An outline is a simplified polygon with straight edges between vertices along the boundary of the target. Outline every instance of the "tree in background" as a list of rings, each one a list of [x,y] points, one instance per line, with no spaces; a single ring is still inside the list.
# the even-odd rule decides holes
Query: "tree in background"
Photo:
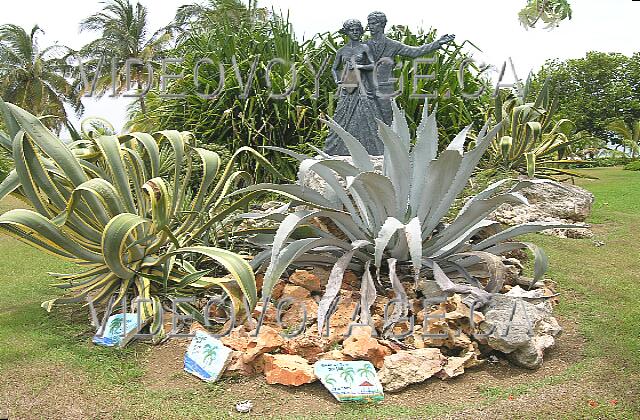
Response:
[[[319,34],[306,41],[298,40],[287,17],[252,5],[248,7],[236,0],[223,0],[200,5],[183,6],[179,10],[172,28],[176,31],[177,45],[167,56],[184,58],[183,62],[170,68],[172,74],[183,74],[183,78],[170,84],[167,93],[186,95],[180,98],[170,99],[161,97],[159,89],[152,89],[147,99],[148,113],[133,109],[131,124],[132,129],[152,131],[164,125],[169,125],[194,132],[204,143],[232,151],[242,146],[273,146],[293,148],[299,152],[315,154],[311,146],[321,147],[328,129],[320,119],[333,115],[335,84],[330,73],[331,60],[344,41],[341,36],[330,32]],[[430,106],[438,106],[438,117],[445,139],[457,134],[459,128],[474,122],[474,116],[481,118],[484,112],[483,99],[464,99],[461,94],[478,92],[485,82],[472,65],[466,68],[462,75],[464,86],[458,81],[460,65],[467,56],[462,51],[463,45],[453,45],[435,55],[436,63],[422,65],[418,70],[421,75],[436,74],[433,80],[420,79],[418,93],[437,93],[437,98],[429,100]],[[413,83],[414,69],[409,60],[397,73],[402,75],[404,92],[398,99],[414,129],[421,113],[424,100],[410,99]],[[420,45],[435,40],[436,30],[416,34],[403,27],[394,27],[388,35],[409,45]],[[295,176],[296,166],[292,160],[270,150],[264,151],[289,176]],[[295,69],[295,87],[286,99],[270,99],[270,92],[283,93],[293,85],[292,65]],[[270,68],[271,88],[266,81],[266,72],[273,57],[287,60]],[[211,63],[200,64],[194,84],[195,68],[201,59],[210,59]],[[247,170],[253,170],[251,162],[244,162]],[[219,68],[220,62],[224,67],[223,78]],[[246,83],[253,71],[254,78]],[[236,61],[238,71],[231,64]],[[316,74],[321,73],[316,85]],[[203,95],[215,96],[206,99]]]
[[[268,14],[268,10],[264,8],[257,8],[257,0],[249,0],[248,7],[240,0],[208,0],[203,3],[192,3],[183,5],[178,8],[173,22],[170,26],[178,31],[181,35],[185,35],[186,31],[202,30],[219,22],[235,22],[239,24],[254,19],[261,20],[265,20]]]
[[[607,128],[616,134],[620,137],[620,144],[631,152],[631,157],[634,159],[640,155],[640,120],[635,120],[629,126],[624,120],[614,120],[608,124]]]
[[[0,97],[21,107],[38,116],[48,116],[42,121],[48,128],[58,132],[68,121],[68,115],[64,104],[70,105],[76,113],[80,113],[83,108],[78,91],[74,87],[64,76],[69,68],[63,59],[65,47],[55,45],[40,49],[38,42],[38,35],[43,32],[36,24],[28,34],[22,27],[10,24],[0,26]]]
[[[531,28],[535,28],[536,24],[540,21],[546,24],[545,29],[552,29],[558,26],[561,21],[572,18],[572,10],[568,0],[527,0],[526,6],[520,11],[518,16],[521,24],[527,29]]]
[[[612,121],[621,119],[629,124],[640,118],[640,52],[630,57],[617,53],[588,52],[585,58],[565,60],[548,60],[535,77],[538,86],[549,77],[552,90],[558,95],[559,103],[558,118],[568,118],[576,124],[577,131],[585,131],[608,142],[621,145],[621,138],[608,127]]]
[[[87,74],[95,74],[100,67],[100,76],[97,81],[94,94],[99,97],[112,90],[115,84],[115,93],[119,94],[128,90],[126,74],[124,63],[128,59],[137,59],[146,62],[159,58],[162,51],[171,39],[170,33],[164,28],[150,35],[147,18],[147,8],[139,3],[133,4],[128,0],[108,0],[101,11],[82,20],[80,24],[81,31],[96,31],[100,33],[100,37],[83,47],[79,53],[80,58],[90,59],[84,65]],[[148,73],[143,66],[135,65],[131,67],[131,85],[140,92],[144,91],[148,85]],[[118,62],[118,73],[115,81],[112,80],[110,68],[112,58]],[[138,102],[143,113],[146,112],[145,99],[142,95]],[[88,90],[91,86],[84,86],[84,91]],[[82,79],[77,81],[82,84]]]

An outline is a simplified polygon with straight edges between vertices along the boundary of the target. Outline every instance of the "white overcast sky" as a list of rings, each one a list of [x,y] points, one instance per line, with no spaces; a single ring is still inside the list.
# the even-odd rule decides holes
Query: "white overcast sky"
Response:
[[[629,0],[571,0],[574,13],[573,19],[562,23],[560,27],[550,31],[539,29],[525,31],[517,20],[517,13],[526,0],[394,0],[347,1],[343,0],[259,0],[260,6],[288,12],[298,35],[309,37],[315,33],[339,29],[343,20],[356,17],[364,22],[369,11],[380,10],[387,14],[389,24],[404,24],[414,29],[434,27],[442,34],[449,33],[455,34],[458,42],[469,39],[484,51],[474,55],[479,60],[499,67],[507,57],[512,57],[519,77],[525,77],[530,70],[536,71],[548,58],[574,58],[584,56],[587,51],[620,52],[628,55],[640,50],[638,39],[638,24],[640,17],[640,3]],[[10,1],[4,0],[0,17],[0,23],[14,23],[28,28],[37,23],[47,33],[40,38],[43,46],[56,41],[77,49],[92,39],[95,34],[78,32],[78,21],[102,8],[99,0],[28,0]],[[126,100],[106,98],[100,101],[85,100],[86,115],[100,115],[112,121],[119,128],[125,121]],[[168,23],[174,15],[176,8],[190,0],[165,0],[159,1],[141,0],[149,9],[150,26],[154,30]]]

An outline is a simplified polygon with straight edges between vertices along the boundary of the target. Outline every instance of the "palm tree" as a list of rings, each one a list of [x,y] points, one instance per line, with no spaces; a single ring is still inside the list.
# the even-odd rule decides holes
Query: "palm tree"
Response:
[[[330,374],[324,378],[324,382],[332,386],[335,385],[336,381],[334,377]]]
[[[204,352],[203,350],[204,357],[203,361],[207,364],[207,360],[214,361],[216,357],[217,352],[217,348],[211,345],[212,344],[208,344],[204,346]]]
[[[351,367],[346,367],[340,371],[340,375],[342,379],[349,383],[353,383],[354,377],[354,369]]]
[[[627,148],[631,151],[631,154],[634,159],[640,155],[640,120],[633,121],[630,127],[624,120],[615,120],[608,124],[607,129],[617,134],[621,139],[621,145]]]
[[[363,365],[363,367],[358,369],[358,374],[362,377],[366,379],[371,379],[375,378],[375,372],[372,365],[367,363],[367,364]]]
[[[150,61],[157,56],[171,39],[170,33],[164,28],[150,35],[147,20],[147,8],[138,2],[134,5],[128,0],[111,0],[104,2],[103,10],[80,21],[80,31],[99,31],[101,37],[81,48],[80,57],[90,58],[89,62],[83,64],[91,71],[95,72],[102,66],[95,88],[95,93],[99,98],[115,86],[115,93],[119,94],[128,89],[124,63],[128,59],[139,59],[146,63]],[[131,66],[131,81],[139,92],[142,91],[147,78],[146,72],[139,66]],[[116,59],[119,70],[115,81],[111,79],[110,65],[112,59]],[[144,96],[141,96],[139,102],[142,113],[146,112]],[[84,86],[85,91],[90,87]]]
[[[109,334],[110,336],[114,336],[116,334],[123,334],[123,326],[124,322],[123,317],[116,317],[112,322],[109,329]]]
[[[21,26],[7,24],[0,26],[0,95],[4,100],[15,104],[35,115],[42,116],[51,116],[42,121],[46,126],[54,131],[59,132],[63,125],[68,122],[68,116],[64,104],[70,104],[78,116],[83,109],[79,93],[74,87],[64,76],[65,72],[69,67],[64,60],[65,47],[55,45],[42,49],[38,45],[38,35],[44,32],[36,24],[28,34]]]
[[[207,0],[202,3],[191,3],[180,6],[177,10],[172,26],[173,29],[177,29],[181,31],[204,29],[210,28],[214,25],[229,22],[234,22],[239,25],[243,22],[255,20],[259,20],[263,21],[267,19],[268,10],[264,8],[257,8],[257,0],[249,0],[247,5],[241,0]]]

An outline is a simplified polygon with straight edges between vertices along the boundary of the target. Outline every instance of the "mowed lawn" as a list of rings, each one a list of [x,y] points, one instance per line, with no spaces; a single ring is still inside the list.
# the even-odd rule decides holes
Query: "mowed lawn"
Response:
[[[557,311],[569,332],[558,340],[578,344],[553,355],[539,372],[496,366],[469,370],[459,379],[445,382],[433,379],[398,394],[388,395],[382,405],[338,405],[318,383],[295,389],[267,385],[261,377],[250,379],[227,379],[212,385],[204,384],[180,371],[181,347],[174,343],[156,348],[143,344],[135,344],[123,350],[99,348],[90,343],[91,332],[86,309],[79,307],[58,309],[49,315],[39,305],[57,294],[47,273],[73,270],[72,266],[7,237],[0,236],[0,375],[0,418],[219,418],[241,416],[233,411],[235,402],[251,398],[258,414],[277,417],[406,418],[436,417],[441,418],[640,418],[640,223],[640,172],[623,171],[618,168],[598,168],[587,171],[600,179],[576,181],[597,196],[591,219],[596,236],[592,239],[563,240],[541,235],[529,235],[527,239],[543,246],[550,258],[549,278],[557,282],[561,298]],[[0,213],[19,205],[13,198],[0,202]]]

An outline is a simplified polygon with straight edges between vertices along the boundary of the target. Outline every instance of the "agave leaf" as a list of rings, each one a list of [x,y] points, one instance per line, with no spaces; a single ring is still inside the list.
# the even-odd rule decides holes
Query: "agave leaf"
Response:
[[[444,258],[465,248],[468,241],[479,232],[489,227],[501,225],[499,223],[491,220],[484,219],[470,227],[465,231],[450,241],[446,245],[438,247],[434,246],[425,249],[423,253],[431,258]]]
[[[336,172],[345,179],[348,177],[354,177],[363,171],[359,169],[355,166],[341,159],[335,159],[329,158],[327,159],[322,159],[319,164],[328,168]]]
[[[461,131],[456,136],[447,147],[447,150],[454,150],[459,152],[460,154],[464,154],[464,145],[466,141],[468,135],[473,125],[468,125]]]
[[[500,190],[507,182],[512,181],[509,179],[503,179],[489,185],[486,189],[467,200],[467,201],[461,209],[459,213],[460,214],[464,213],[470,205],[476,201],[487,199]],[[524,188],[525,186],[521,187]]]
[[[155,134],[154,137],[159,144],[164,140],[168,141],[173,151],[174,162],[173,189],[171,196],[172,200],[170,209],[172,214],[176,213],[179,209],[177,204],[181,203],[184,197],[183,195],[186,190],[186,185],[189,181],[189,176],[182,176],[182,172],[186,164],[186,138],[181,135],[181,133],[175,130],[164,130]],[[178,182],[183,178],[183,182]]]
[[[479,139],[475,148],[469,152],[464,154],[460,163],[456,167],[456,173],[453,181],[443,185],[450,185],[447,191],[431,198],[438,205],[434,210],[430,210],[428,217],[424,218],[424,227],[423,232],[432,232],[439,222],[445,216],[455,199],[463,190],[476,167],[480,159],[495,137],[501,128],[501,124],[498,124],[483,137]],[[444,154],[451,151],[445,151]]]
[[[142,320],[142,321],[146,321],[153,317],[154,317],[154,309],[150,293],[150,281],[143,277],[135,277],[134,283],[138,293],[137,299],[141,300],[140,310],[141,310],[139,314]]]
[[[132,213],[136,212],[134,197],[131,191],[130,180],[120,153],[120,144],[118,138],[114,136],[102,136],[96,139],[96,143],[105,158],[110,177],[113,181],[114,186],[117,190],[119,195],[123,201],[128,212]]]
[[[298,153],[290,149],[273,146],[262,146],[261,148],[280,152],[281,153],[288,155],[301,162],[305,160],[313,159],[312,157],[304,154]]]
[[[345,130],[331,118],[328,120],[320,120],[327,124],[343,141],[353,159],[354,165],[360,169],[366,171],[373,171],[374,167],[364,146],[358,140]]]
[[[134,201],[138,207],[138,211],[142,214],[146,214],[148,210],[147,205],[148,203],[143,199],[144,195],[142,187],[146,180],[148,179],[144,161],[140,155],[135,151],[122,145],[119,146],[121,153],[121,158],[130,177],[131,182],[129,188],[134,198]]]
[[[29,136],[61,169],[75,186],[79,185],[88,179],[82,168],[70,150],[42,124],[40,120],[26,111],[12,104],[7,104],[13,115],[20,126]]]
[[[368,244],[368,241],[357,241],[352,244],[352,248],[337,260],[330,273],[325,292],[318,305],[317,320],[319,333],[322,334],[327,314],[330,309],[340,290],[345,272],[354,255],[356,250]],[[374,289],[374,300],[375,298],[375,287]],[[368,263],[364,266],[368,268]]]
[[[163,317],[162,305],[159,296],[151,296],[152,302],[152,310],[154,315],[151,322],[150,327],[150,331],[152,335],[152,341],[154,344],[158,344],[163,341],[166,337],[166,332],[164,328]]]
[[[18,123],[10,110],[7,105],[0,96],[0,114],[2,114],[2,118],[7,132],[7,137],[2,136],[0,141],[0,145],[10,150],[11,150],[12,146],[11,147],[12,140],[20,130],[20,127]]]
[[[414,274],[414,281],[418,281],[421,265],[423,249],[422,242],[422,232],[419,218],[415,217],[405,226],[405,233],[413,268]]]
[[[404,224],[397,219],[390,217],[384,222],[375,240],[374,263],[378,271],[381,267],[383,255],[389,243],[398,230],[404,229]]]
[[[91,194],[100,200],[106,211],[106,216],[100,220],[105,226],[113,217],[126,211],[117,191],[113,185],[104,179],[97,178],[93,178],[80,185],[74,189],[64,211],[51,221],[60,226],[64,225],[75,209],[84,194]]]
[[[360,312],[360,323],[374,327],[374,323],[371,315],[370,308],[374,303],[377,296],[377,293],[373,279],[370,272],[370,265],[371,261],[367,260],[364,265],[364,270],[361,282],[361,288],[360,295],[361,293]]]
[[[90,268],[85,271],[79,273],[67,274],[56,273],[48,272],[47,274],[54,277],[59,280],[68,282],[61,285],[56,285],[56,287],[62,287],[73,286],[73,282],[81,279],[89,277],[94,276],[108,272],[108,268],[101,264],[96,264],[94,267]]]
[[[272,245],[272,252],[271,263],[274,263],[293,231],[302,223],[319,213],[319,211],[313,211],[303,210],[288,215],[281,223],[274,237]]]
[[[276,184],[264,183],[250,186],[239,190],[229,195],[228,197],[232,197],[238,195],[243,195],[252,192],[261,192],[259,193],[269,192],[282,195],[291,199],[311,204],[319,208],[327,210],[336,210],[336,206],[316,191],[300,186],[301,185],[289,184],[282,185]]]
[[[398,198],[392,181],[387,177],[375,172],[362,172],[355,177],[349,180],[347,187],[352,194],[355,193],[362,198],[367,197],[367,200],[363,202],[368,214],[374,215],[376,221],[376,225],[381,225],[386,220],[385,216],[398,217],[406,212],[398,210]]]
[[[15,170],[12,170],[2,182],[0,182],[0,201],[20,187],[20,181],[18,175]]]
[[[142,145],[146,152],[150,166],[151,170],[150,178],[154,178],[159,176],[160,168],[160,152],[158,144],[154,138],[150,134],[146,133],[135,132],[127,135],[121,139],[125,141],[130,138],[138,141]]]
[[[398,136],[401,141],[402,145],[408,153],[411,144],[411,137],[409,128],[405,114],[405,112],[398,107],[396,101],[392,100],[391,102],[393,115],[392,126],[392,130],[399,135]]]
[[[219,185],[215,187],[212,193],[215,196],[220,195],[220,184],[222,184],[233,170],[236,161],[242,154],[249,154],[254,159],[255,159],[260,166],[265,169],[278,179],[287,179],[271,164],[272,163],[252,147],[244,146],[235,151],[227,163],[224,171],[220,177]]]
[[[97,263],[103,262],[102,256],[83,247],[63,234],[57,226],[40,214],[31,210],[21,209],[14,209],[0,215],[0,229],[4,229],[7,233],[19,240],[66,259],[87,261]]]
[[[416,132],[416,142],[413,150],[414,160],[414,165],[417,161],[430,162],[436,158],[438,149],[438,135],[436,117],[436,113],[435,111],[429,114],[427,105],[425,104],[420,124]],[[421,171],[416,173],[423,174],[426,171]],[[414,175],[416,174],[415,168],[414,170]]]
[[[151,203],[152,224],[154,231],[158,232],[167,227],[170,222],[171,215],[170,210],[170,197],[169,188],[166,183],[162,178],[155,178],[146,182],[142,187]]]
[[[177,302],[176,307],[182,312],[191,316],[194,320],[198,322],[202,325],[205,325],[205,320],[203,314],[191,304],[186,302]]]
[[[387,158],[384,162],[384,173],[389,179],[395,191],[397,214],[403,214],[407,211],[409,196],[409,181],[411,174],[411,162],[409,156],[409,148],[404,143],[400,136],[388,126],[382,122],[378,120],[378,129],[380,138],[383,142],[386,150],[385,155]]]
[[[484,251],[472,251],[470,252],[465,252],[453,255],[452,259],[458,256],[476,256],[485,263],[489,276],[489,281],[485,289],[488,293],[499,293],[503,286],[506,269],[501,258],[492,253]]]
[[[436,262],[432,262],[434,278],[437,284],[443,292],[453,294],[453,293],[470,294],[475,302],[480,304],[478,306],[480,307],[487,303],[491,298],[491,294],[482,289],[472,286],[460,284],[456,284],[452,282]]]
[[[171,252],[166,256],[175,255],[186,254],[190,253],[199,254],[213,260],[224,267],[231,275],[242,291],[247,298],[250,304],[250,308],[253,309],[257,301],[257,293],[254,273],[250,266],[244,258],[230,251],[218,248],[208,247],[197,246],[181,248]]]
[[[432,162],[429,168],[429,173],[422,175],[427,179],[417,198],[415,216],[420,218],[423,228],[423,233],[427,234],[431,231],[427,228],[436,221],[435,214],[435,206],[444,199],[444,195],[451,184],[451,180],[455,177],[462,162],[462,158],[461,154],[453,150],[446,150],[440,154],[436,160]],[[433,226],[434,227],[439,222],[439,218]]]
[[[329,238],[307,238],[294,241],[280,251],[272,261],[264,274],[262,297],[270,296],[274,286],[284,271],[299,257],[308,251],[315,248],[326,246],[333,246],[338,247],[344,250],[351,250],[352,246],[347,242]]]
[[[582,227],[574,224],[562,224],[551,222],[538,222],[534,223],[526,223],[508,228],[472,246],[472,250],[484,250],[491,246],[523,234],[538,232],[545,230],[558,228],[562,229],[567,228],[578,228]]]
[[[217,153],[201,148],[194,148],[200,158],[203,168],[203,174],[202,179],[191,207],[191,211],[200,211],[209,189],[214,182],[220,166],[220,158]]]
[[[217,193],[211,197],[218,197],[217,201],[214,201],[212,205],[208,203],[204,206],[207,208],[220,206],[228,197],[228,194],[231,189],[239,186],[243,181],[245,184],[249,184],[253,183],[253,177],[248,172],[242,171],[234,171],[228,175],[225,181],[222,185],[222,189],[218,190],[216,186]]]
[[[385,323],[383,329],[387,334],[389,328],[397,323],[401,318],[405,318],[407,316],[409,308],[408,298],[405,290],[397,275],[396,268],[397,259],[392,258],[387,260],[389,268],[389,275],[394,293],[394,309],[391,315]]]
[[[423,114],[423,118],[417,132],[417,139],[415,144],[411,153],[411,166],[412,174],[410,180],[410,206],[412,216],[416,216],[422,200],[428,177],[431,171],[430,166],[432,161],[436,159],[438,148],[438,136],[435,112],[427,116],[428,108],[425,103]]]
[[[126,262],[123,253],[126,243],[130,238],[132,230],[145,223],[150,223],[147,219],[141,217],[135,214],[127,213],[122,213],[113,218],[106,226],[102,238],[102,245],[105,264],[117,275],[122,279],[131,279],[136,273],[130,268],[128,263],[135,257],[140,257],[133,248],[127,251],[128,257]]]
[[[469,226],[475,226],[487,216],[501,205],[505,203],[520,204],[529,205],[525,197],[517,193],[509,193],[500,195],[484,200],[473,200],[469,205],[460,212],[454,221],[433,237],[425,244],[425,248],[437,250],[453,242],[468,229]]]
[[[351,201],[340,184],[334,173],[325,166],[321,165],[322,161],[314,159],[308,159],[301,162],[298,174],[299,183],[304,186],[304,181],[308,175],[307,174],[312,170],[326,182],[328,186],[338,199],[340,204],[346,208],[353,216],[356,222],[363,227],[363,223]]]
[[[52,214],[47,205],[47,198],[42,196],[45,193],[40,193],[34,180],[31,176],[25,155],[25,142],[28,146],[28,142],[25,138],[24,133],[22,130],[15,137],[13,141],[13,159],[15,163],[15,170],[20,180],[21,186],[25,196],[37,211],[45,217],[50,217]]]

